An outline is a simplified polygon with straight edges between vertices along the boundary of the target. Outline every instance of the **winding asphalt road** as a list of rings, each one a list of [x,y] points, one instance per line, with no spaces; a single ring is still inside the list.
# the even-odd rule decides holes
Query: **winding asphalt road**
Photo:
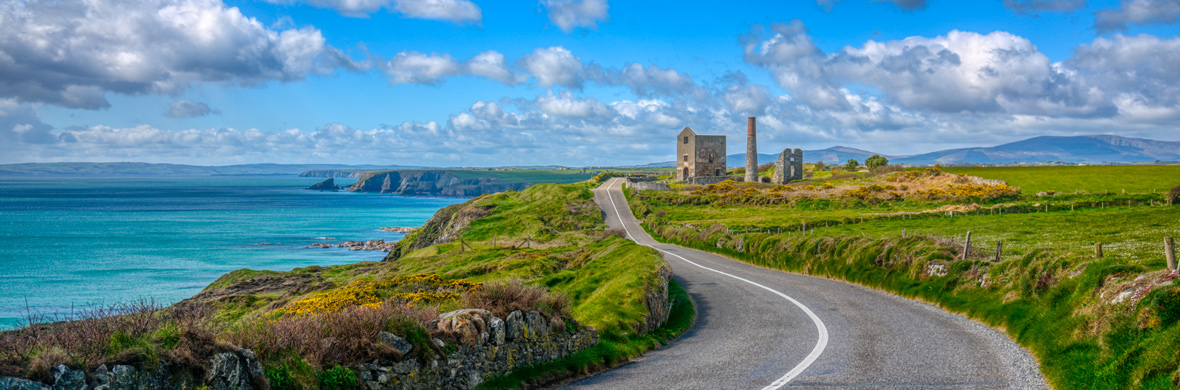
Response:
[[[775,389],[779,388],[936,389],[1047,389],[1034,358],[1005,336],[974,321],[925,304],[848,283],[766,269],[705,252],[656,242],[638,225],[621,192],[622,179],[612,179],[595,190],[595,200],[605,213],[608,226],[624,229],[632,240],[660,251],[672,267],[676,280],[687,289],[697,306],[698,319],[694,327],[669,345],[623,366],[571,384],[566,388],[653,389]]]

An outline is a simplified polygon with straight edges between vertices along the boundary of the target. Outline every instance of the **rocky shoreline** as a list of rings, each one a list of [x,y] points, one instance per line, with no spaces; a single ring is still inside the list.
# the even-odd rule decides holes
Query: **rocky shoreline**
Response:
[[[353,251],[359,250],[388,252],[397,245],[397,241],[393,241],[387,242],[383,239],[376,240],[356,241],[347,241],[335,244],[331,243],[314,243],[303,247],[308,249],[313,248],[317,248],[321,249],[328,248],[347,248]],[[382,227],[377,229],[386,232],[401,234],[407,234],[417,229],[412,227]],[[275,245],[273,244],[263,243],[258,245]]]

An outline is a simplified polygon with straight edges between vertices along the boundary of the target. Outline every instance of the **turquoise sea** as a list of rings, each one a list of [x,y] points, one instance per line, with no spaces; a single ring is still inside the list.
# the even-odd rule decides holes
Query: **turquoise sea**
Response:
[[[385,252],[303,248],[311,243],[377,239],[398,240],[403,235],[379,231],[380,226],[421,226],[436,210],[464,199],[411,197],[355,193],[310,191],[303,189],[323,179],[286,176],[178,177],[39,177],[0,177],[0,330],[15,327],[30,314],[60,317],[91,305],[108,305],[145,298],[168,304],[194,295],[220,275],[239,268],[283,270],[312,265],[330,265],[382,259]]]

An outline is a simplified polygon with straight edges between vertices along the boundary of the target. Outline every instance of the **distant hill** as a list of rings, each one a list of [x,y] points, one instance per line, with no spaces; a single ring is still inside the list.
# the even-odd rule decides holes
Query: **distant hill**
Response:
[[[1042,136],[996,146],[952,149],[909,156],[883,155],[893,163],[913,165],[997,164],[1055,162],[1100,164],[1105,163],[1126,163],[1168,161],[1180,161],[1180,142],[1163,141],[1107,135],[1089,135],[1085,136]],[[863,163],[866,158],[879,153],[848,147],[837,146],[820,150],[804,150],[804,162],[824,161],[829,164],[841,164],[850,159],[855,159]],[[745,166],[745,153],[727,155],[727,165],[732,168]],[[763,154],[758,155],[759,164],[771,163],[777,159],[777,154]],[[674,167],[673,160],[645,165],[645,167]]]
[[[0,165],[0,175],[100,175],[187,176],[234,175],[296,175],[309,170],[365,170],[369,171],[416,168],[405,166],[361,165],[326,164],[251,164],[220,166],[201,166],[174,164],[161,164],[126,162],[108,163],[74,163],[33,163]]]
[[[1160,141],[1111,135],[1090,135],[1086,136],[1042,136],[996,146],[945,150],[889,160],[903,164],[937,164],[950,165],[962,163],[981,164],[1031,163],[1036,162],[1056,161],[1072,163],[1123,163],[1169,161],[1180,161],[1180,142]]]

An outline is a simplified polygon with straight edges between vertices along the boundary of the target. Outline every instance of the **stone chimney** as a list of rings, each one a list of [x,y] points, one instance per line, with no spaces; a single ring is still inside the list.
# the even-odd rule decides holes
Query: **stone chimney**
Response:
[[[748,118],[748,122],[746,163],[745,182],[758,182],[759,180],[757,168],[758,166],[758,162],[756,138],[756,118],[752,116]]]

